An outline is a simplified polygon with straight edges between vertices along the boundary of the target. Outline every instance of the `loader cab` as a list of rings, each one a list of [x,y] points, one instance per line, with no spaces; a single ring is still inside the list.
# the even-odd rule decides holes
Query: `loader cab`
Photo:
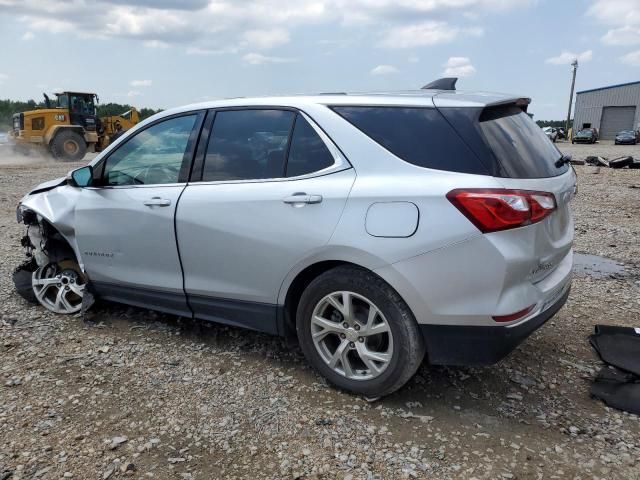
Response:
[[[96,105],[98,98],[96,94],[92,93],[66,92],[56,93],[57,99],[57,108],[64,109],[68,111],[71,125],[81,125],[86,131],[95,131],[98,121],[96,113]]]

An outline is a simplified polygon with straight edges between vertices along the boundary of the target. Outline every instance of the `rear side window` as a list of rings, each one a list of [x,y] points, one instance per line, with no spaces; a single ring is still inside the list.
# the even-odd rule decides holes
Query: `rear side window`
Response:
[[[293,177],[307,174],[322,170],[330,166],[334,163],[334,159],[324,142],[313,128],[302,115],[298,115],[292,136],[286,172],[286,177]]]
[[[256,109],[256,110],[217,111],[207,149],[202,181],[220,181],[275,178],[283,177],[285,169],[285,162],[289,137],[295,116],[294,112],[283,110]]]
[[[556,167],[556,163],[562,155],[558,149],[546,135],[521,108],[515,106],[487,107],[480,116],[479,121],[480,129],[491,151],[503,168],[507,177],[515,178],[540,178],[556,176],[567,171],[569,167],[566,163]]]
[[[361,106],[333,106],[333,110],[371,138],[402,160],[421,167],[458,172],[487,175],[488,171],[475,154],[471,151],[436,108]]]

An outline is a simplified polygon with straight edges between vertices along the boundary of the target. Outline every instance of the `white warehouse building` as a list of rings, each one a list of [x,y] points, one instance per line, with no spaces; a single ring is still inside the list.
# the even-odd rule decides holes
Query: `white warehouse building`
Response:
[[[581,91],[577,92],[574,115],[574,132],[583,128],[596,128],[599,133],[599,138],[610,140],[614,138],[617,132],[624,130],[640,130],[640,81],[621,84]]]

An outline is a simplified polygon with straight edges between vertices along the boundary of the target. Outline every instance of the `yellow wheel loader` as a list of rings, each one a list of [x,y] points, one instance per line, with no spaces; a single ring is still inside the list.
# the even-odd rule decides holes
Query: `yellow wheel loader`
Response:
[[[80,161],[88,151],[101,151],[120,135],[139,122],[139,112],[134,108],[122,114],[99,118],[96,113],[97,93],[62,92],[55,94],[57,98],[54,102],[45,94],[45,108],[13,114],[13,127],[8,136],[18,151],[26,151],[34,146],[48,149],[54,158],[64,161]]]

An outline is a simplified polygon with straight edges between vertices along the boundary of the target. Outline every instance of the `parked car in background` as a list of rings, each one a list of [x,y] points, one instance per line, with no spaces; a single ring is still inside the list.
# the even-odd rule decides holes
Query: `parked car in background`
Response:
[[[572,143],[582,143],[593,144],[596,142],[597,138],[593,130],[591,129],[584,129],[578,132],[572,139]]]
[[[558,136],[558,132],[556,128],[548,126],[542,129],[543,131],[546,135],[552,142],[556,142]]]
[[[430,364],[485,365],[499,361],[558,311],[569,296],[573,258],[573,223],[570,205],[577,179],[565,158],[527,114],[528,98],[426,89],[413,94],[355,95],[342,94],[222,100],[163,111],[129,130],[90,163],[65,177],[39,186],[22,198],[17,219],[26,225],[23,241],[28,256],[13,276],[19,293],[53,312],[71,314],[80,311],[87,291],[98,298],[295,338],[310,363],[334,385],[372,398],[394,392],[412,377],[425,357]]]
[[[557,131],[557,139],[566,139],[567,137],[567,135],[563,128],[558,128]]]
[[[615,145],[636,145],[638,141],[638,132],[631,130],[626,130],[617,133],[615,137]]]

